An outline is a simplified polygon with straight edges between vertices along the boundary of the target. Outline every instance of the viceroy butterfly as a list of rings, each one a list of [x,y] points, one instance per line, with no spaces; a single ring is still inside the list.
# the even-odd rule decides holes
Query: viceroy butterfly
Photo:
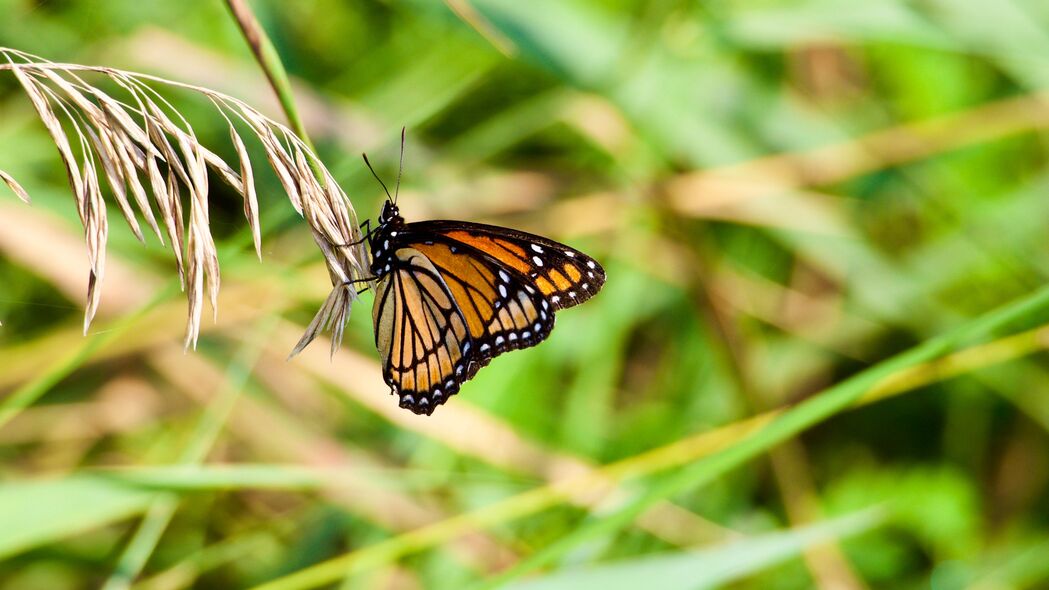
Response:
[[[370,270],[376,283],[373,316],[376,346],[381,358],[384,378],[402,407],[428,416],[498,354],[537,345],[553,330],[555,311],[577,305],[594,296],[605,282],[605,272],[594,259],[570,247],[547,238],[503,227],[458,221],[438,220],[406,223],[396,204],[401,174],[393,197],[364,156],[365,161],[388,196],[375,229],[366,233],[372,256]],[[402,130],[402,169],[404,135]]]

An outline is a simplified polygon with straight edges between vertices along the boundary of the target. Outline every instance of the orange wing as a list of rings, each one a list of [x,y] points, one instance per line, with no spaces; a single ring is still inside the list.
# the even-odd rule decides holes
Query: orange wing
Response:
[[[473,359],[482,365],[503,352],[532,346],[544,340],[553,328],[554,316],[551,303],[516,270],[502,268],[482,252],[459,248],[455,250],[448,243],[431,243],[413,244],[416,249],[425,255],[440,273],[463,314],[471,336],[477,346]]]

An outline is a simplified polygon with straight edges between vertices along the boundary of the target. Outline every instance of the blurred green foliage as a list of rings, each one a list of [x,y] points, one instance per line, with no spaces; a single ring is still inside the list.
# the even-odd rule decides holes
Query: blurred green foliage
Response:
[[[521,227],[573,244],[603,261],[610,280],[594,301],[561,314],[548,342],[495,360],[431,419],[400,413],[384,392],[373,348],[369,293],[355,307],[342,352],[328,362],[324,341],[287,363],[283,360],[327,293],[320,254],[271,173],[258,169],[264,260],[256,261],[238,195],[214,181],[211,206],[227,295],[195,352],[181,352],[185,302],[177,295],[173,256],[152,238],[139,245],[111,207],[109,306],[86,338],[80,332],[87,268],[76,212],[54,147],[10,73],[0,72],[0,166],[27,187],[34,205],[0,197],[0,590],[107,588],[290,588],[309,575],[322,588],[472,588],[540,555],[546,561],[519,587],[562,588],[641,579],[653,588],[1037,588],[1049,580],[1049,382],[1042,331],[958,358],[955,372],[935,373],[885,400],[838,413],[783,443],[765,438],[755,460],[711,467],[704,449],[657,470],[648,452],[706,433],[738,453],[745,419],[798,404],[886,360],[1040,288],[1049,274],[1049,167],[1045,129],[1049,120],[1049,4],[1035,0],[720,0],[708,2],[610,0],[304,1],[251,3],[292,75],[308,131],[362,220],[376,215],[382,194],[358,158],[366,149],[385,178],[396,173],[399,128],[409,128],[402,206],[409,220],[451,217]],[[247,101],[279,119],[273,98],[222,1],[0,0],[0,44],[64,62],[114,66],[214,88]],[[168,96],[217,154],[234,159],[225,122],[199,97],[173,90]],[[545,485],[618,460],[639,471],[602,470],[607,488],[574,497]],[[1049,322],[1046,308],[1033,306],[993,331],[1000,337]],[[649,497],[642,516],[603,528]]]

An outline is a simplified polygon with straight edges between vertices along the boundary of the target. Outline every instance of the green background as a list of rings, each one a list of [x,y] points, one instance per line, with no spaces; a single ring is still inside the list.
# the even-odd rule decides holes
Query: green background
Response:
[[[88,266],[79,222],[56,150],[10,72],[0,72],[0,168],[16,177],[34,198],[28,207],[5,190],[0,200],[0,589],[325,587],[364,588],[456,588],[518,584],[523,588],[1036,588],[1049,580],[1049,393],[1047,305],[1030,305],[997,322],[989,310],[1039,290],[1049,274],[1049,4],[1038,0],[707,1],[547,0],[266,1],[251,3],[289,72],[306,128],[361,219],[377,215],[383,194],[358,157],[365,150],[388,182],[396,173],[400,128],[408,127],[401,209],[408,219],[454,218],[513,226],[569,243],[603,262],[609,281],[593,301],[562,313],[547,343],[498,358],[429,419],[401,411],[382,383],[372,340],[369,293],[355,306],[342,350],[329,360],[326,339],[285,361],[330,287],[318,250],[253,140],[263,231],[262,262],[255,257],[239,196],[213,179],[211,228],[219,245],[223,284],[217,321],[206,311],[198,350],[182,352],[186,302],[178,290],[173,255],[151,236],[140,245],[111,206],[110,258],[100,315],[85,337],[81,329]],[[271,90],[221,1],[0,1],[0,44],[61,62],[112,66],[204,86],[233,95],[283,121]],[[192,92],[164,91],[211,149],[235,163],[225,121]],[[913,360],[917,370],[885,360],[981,317],[987,328]],[[772,410],[788,410],[780,429],[749,429]],[[872,387],[878,400],[852,407]]]

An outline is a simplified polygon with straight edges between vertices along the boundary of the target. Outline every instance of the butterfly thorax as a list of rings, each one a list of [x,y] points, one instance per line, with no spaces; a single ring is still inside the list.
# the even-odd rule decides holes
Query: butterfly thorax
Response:
[[[404,219],[399,214],[398,208],[391,202],[387,200],[379,217],[379,225],[368,239],[372,255],[371,273],[377,278],[381,278],[391,271],[395,258],[394,254],[396,249],[394,245],[396,236],[403,230],[405,224]]]

